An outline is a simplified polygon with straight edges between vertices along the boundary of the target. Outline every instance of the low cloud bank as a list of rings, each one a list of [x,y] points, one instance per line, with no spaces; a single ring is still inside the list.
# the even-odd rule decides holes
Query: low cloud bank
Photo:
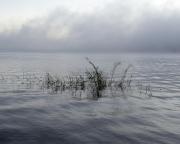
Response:
[[[151,7],[134,7],[127,2],[121,3],[116,2],[116,3],[106,6],[105,8],[90,14],[73,13],[63,8],[57,9],[45,17],[35,19],[24,24],[21,28],[16,31],[10,32],[0,32],[0,51],[4,51],[43,52],[180,52],[180,39],[179,41],[180,33],[180,15],[179,11],[173,10],[169,10],[168,12],[155,10]]]

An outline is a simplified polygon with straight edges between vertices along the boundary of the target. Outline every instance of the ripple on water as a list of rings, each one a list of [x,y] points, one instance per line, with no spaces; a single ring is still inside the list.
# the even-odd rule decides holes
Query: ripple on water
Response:
[[[132,92],[125,97],[105,97],[96,101],[84,99],[81,100],[73,99],[68,93],[62,94],[51,95],[39,90],[39,82],[42,82],[44,71],[44,69],[48,70],[46,63],[47,63],[46,58],[42,54],[40,58],[36,57],[39,61],[39,65],[36,61],[28,61],[30,60],[34,60],[33,56],[28,55],[28,60],[24,56],[22,62],[21,57],[18,58],[16,68],[14,64],[16,60],[13,56],[13,60],[8,60],[7,64],[0,63],[1,68],[0,75],[0,143],[5,144],[37,144],[41,143],[46,144],[60,144],[78,144],[82,143],[97,144],[102,143],[125,144],[176,144],[180,143],[180,70],[180,57],[140,57],[130,60],[134,65],[133,73],[135,76],[134,81],[141,81],[143,84],[151,86],[153,95],[150,97],[140,95],[136,92]],[[61,55],[57,57],[56,61],[59,64],[48,65],[52,69],[58,65],[65,67],[63,63],[65,60],[71,67],[73,62]],[[107,55],[105,58],[100,61],[106,67],[109,62]],[[0,59],[5,61],[4,57],[0,57]],[[37,70],[39,71],[32,72],[32,70]],[[23,73],[21,65],[23,68],[24,72]],[[82,59],[81,60],[76,63],[80,63]],[[32,67],[27,67],[27,65]]]

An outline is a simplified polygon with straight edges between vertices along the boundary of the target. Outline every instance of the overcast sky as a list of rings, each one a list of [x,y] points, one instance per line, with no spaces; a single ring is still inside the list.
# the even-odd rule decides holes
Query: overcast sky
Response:
[[[180,0],[0,0],[0,51],[46,52],[180,52]]]

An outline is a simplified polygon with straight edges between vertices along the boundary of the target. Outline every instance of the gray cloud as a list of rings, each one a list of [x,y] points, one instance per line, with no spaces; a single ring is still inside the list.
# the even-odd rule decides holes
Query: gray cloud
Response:
[[[179,38],[180,34],[180,30],[179,26],[180,22],[180,13],[176,11],[162,12],[156,11],[150,7],[149,8],[139,7],[142,8],[138,11],[139,6],[134,8],[127,2],[123,3],[118,3],[112,4],[103,9],[99,11],[97,9],[96,13],[87,14],[73,13],[66,10],[62,8],[57,9],[46,17],[35,19],[25,24],[17,31],[10,33],[5,33],[7,32],[0,33],[0,51],[32,51],[55,52],[57,51],[62,52],[180,52],[180,43]]]

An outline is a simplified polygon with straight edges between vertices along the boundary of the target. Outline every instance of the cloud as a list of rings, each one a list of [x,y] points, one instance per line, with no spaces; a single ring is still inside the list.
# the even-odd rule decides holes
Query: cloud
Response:
[[[8,32],[0,32],[0,51],[22,51],[59,52],[180,52],[180,42],[178,39],[180,35],[180,30],[179,26],[180,22],[180,13],[177,8],[168,6],[166,1],[161,1],[161,3],[156,3],[155,2],[150,3],[145,0],[142,4],[142,1],[129,0],[120,2],[116,1],[99,10],[97,10],[93,13],[79,13],[71,12],[64,8],[58,8],[45,17],[37,18],[25,23],[21,28],[16,31]]]

